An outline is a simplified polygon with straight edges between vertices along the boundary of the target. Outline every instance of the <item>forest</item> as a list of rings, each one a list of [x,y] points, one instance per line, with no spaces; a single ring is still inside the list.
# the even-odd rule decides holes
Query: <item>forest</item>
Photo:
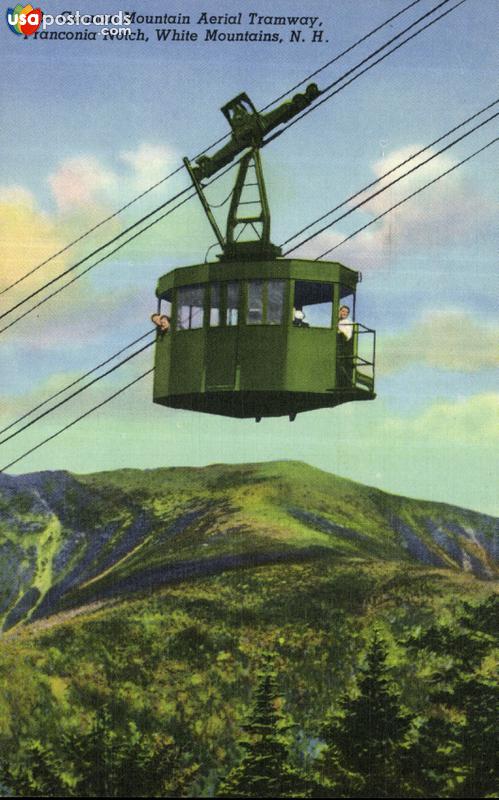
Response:
[[[265,604],[237,608],[237,592],[218,578],[150,599],[122,604],[117,608],[10,638],[0,657],[1,696],[1,779],[3,796],[304,797],[494,797],[497,790],[495,767],[498,690],[494,678],[495,629],[499,602],[493,593],[478,602],[461,602],[433,616],[419,599],[419,613],[395,602],[409,596],[401,576],[392,577],[392,597],[381,596],[380,576],[364,575],[353,607],[347,586],[354,581],[353,570],[336,574],[336,611],[318,627],[312,623],[327,598],[319,582],[319,599],[306,612],[301,624],[273,625],[265,617]],[[268,590],[278,578],[275,568],[265,569],[261,588]],[[295,567],[289,576],[296,588],[312,576]],[[210,615],[225,604],[228,618],[215,625]]]

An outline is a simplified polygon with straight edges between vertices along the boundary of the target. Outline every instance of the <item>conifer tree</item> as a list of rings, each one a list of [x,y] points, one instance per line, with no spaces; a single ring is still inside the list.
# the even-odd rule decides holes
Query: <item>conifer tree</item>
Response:
[[[222,782],[217,793],[217,797],[308,797],[306,781],[299,771],[291,766],[286,733],[294,726],[286,722],[280,706],[280,697],[277,686],[277,674],[273,666],[273,657],[267,653],[262,670],[258,674],[258,683],[255,693],[254,703],[247,722],[243,727],[246,735],[240,740],[239,744],[245,752],[241,761]]]
[[[445,752],[448,767],[447,780],[441,785],[444,791],[447,784],[450,788],[450,796],[466,798],[497,797],[499,790],[499,765],[497,757],[497,721],[499,714],[499,689],[495,681],[477,674],[467,675],[463,674],[447,688],[433,691],[430,695],[430,701],[453,711],[453,718],[445,723],[445,738],[437,731],[432,737],[426,767],[434,775],[438,773],[439,762],[438,753]],[[421,749],[419,740],[415,747],[416,751]],[[459,711],[459,716],[455,715],[455,710]]]
[[[497,757],[497,718],[499,710],[499,687],[482,667],[484,661],[495,649],[499,598],[492,594],[479,605],[464,603],[459,615],[451,621],[433,625],[407,640],[408,648],[416,653],[429,652],[443,659],[432,677],[433,684],[428,699],[437,712],[425,724],[413,749],[414,758],[424,763],[424,774],[432,779],[435,793],[444,792],[455,797],[492,797],[497,795],[499,788]]]
[[[457,738],[460,746],[460,759],[465,779],[459,784],[459,797],[495,797],[499,796],[499,764],[497,742],[497,721],[499,717],[499,689],[496,681],[476,676],[467,676],[457,682],[454,688],[454,701],[456,706],[465,713],[466,721],[459,729]]]
[[[394,797],[403,794],[406,746],[405,741],[411,722],[409,715],[401,708],[399,695],[393,684],[386,661],[386,646],[376,633],[368,650],[365,664],[358,682],[358,695],[345,695],[341,701],[339,709],[324,726],[323,735],[327,746],[321,757],[322,778],[332,791],[330,796],[371,798]]]
[[[120,729],[113,717],[110,705],[104,705],[97,713],[88,734],[72,735],[66,739],[66,750],[73,763],[76,779],[77,793],[83,796],[126,797],[147,796],[169,796],[177,786],[179,776],[178,754],[170,737],[159,734],[153,735],[144,735],[133,722],[129,722],[125,729]],[[188,774],[193,777],[195,771]]]
[[[442,715],[434,714],[420,719],[415,727],[417,732],[404,758],[404,773],[406,780],[406,797],[441,797],[454,796],[450,792],[455,771],[456,741],[456,735],[457,727],[454,721]]]
[[[181,766],[179,754],[171,738],[163,733],[143,734],[131,720],[123,729],[117,725],[109,705],[105,704],[98,710],[88,732],[72,731],[64,735],[57,753],[53,744],[32,740],[21,741],[19,761],[11,767],[0,763],[0,780],[17,795],[61,797],[132,797],[143,796],[176,797],[185,795],[197,772],[198,765]]]

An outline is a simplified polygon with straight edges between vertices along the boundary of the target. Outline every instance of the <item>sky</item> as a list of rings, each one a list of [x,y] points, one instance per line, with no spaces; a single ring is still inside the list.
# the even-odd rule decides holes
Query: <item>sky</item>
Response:
[[[451,503],[498,515],[498,421],[497,143],[336,249],[331,257],[363,273],[357,299],[357,319],[377,331],[376,401],[300,414],[292,425],[286,417],[253,422],[168,409],[152,404],[152,378],[148,378],[15,465],[9,473],[62,469],[79,473],[111,469],[295,459],[390,492]],[[244,0],[219,3],[190,0],[175,6],[154,1],[135,5],[85,0],[71,10],[95,14],[135,11],[139,15],[182,15],[190,20],[179,25],[134,24],[148,40],[64,40],[17,36],[0,20],[0,53],[4,91],[0,146],[0,291],[108,216],[228,131],[219,107],[243,90],[263,108],[407,5],[401,0],[281,0],[251,4]],[[469,0],[367,72],[262,151],[272,217],[272,239],[276,245],[496,99],[497,3],[493,0]],[[202,262],[214,238],[198,203],[194,199],[0,335],[0,428],[149,329],[158,277],[176,267]],[[497,117],[309,242],[294,254],[315,257],[497,137]],[[14,305],[189,184],[183,170],[0,297],[1,329],[36,300],[6,314]],[[0,448],[1,468],[153,365],[151,349]],[[315,77],[320,88],[329,84],[438,3],[420,0],[412,8]],[[283,42],[205,42],[206,28],[222,31],[277,32]],[[318,17],[302,22],[303,42],[289,42],[289,27],[274,24],[276,16]],[[199,34],[197,41],[157,41],[157,27]],[[418,163],[497,111],[497,105],[410,164]],[[220,203],[231,189],[232,173],[209,189],[209,202]],[[202,14],[241,16],[241,24],[202,23]],[[54,2],[41,7],[45,14],[61,13],[69,4]],[[322,33],[321,41],[312,41],[314,29]],[[65,25],[47,31],[76,30]]]

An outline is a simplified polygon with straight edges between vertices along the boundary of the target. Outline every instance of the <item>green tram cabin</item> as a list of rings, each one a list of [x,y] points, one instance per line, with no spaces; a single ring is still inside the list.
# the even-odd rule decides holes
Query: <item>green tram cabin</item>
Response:
[[[355,296],[360,274],[338,263],[281,258],[281,249],[270,242],[270,215],[259,151],[270,131],[294,117],[321,94],[315,83],[265,115],[257,111],[247,94],[241,93],[221,109],[232,129],[231,139],[214,155],[198,157],[195,166],[183,160],[222,251],[218,262],[178,268],[160,278],[157,289],[159,312],[171,318],[170,331],[156,334],[154,402],[171,407],[240,418],[256,418],[286,415],[293,421],[297,413],[358,400],[374,400],[374,332],[355,321]],[[203,183],[243,151],[228,213],[226,235],[222,235],[206,197]],[[349,306],[349,318],[338,329],[340,306]],[[248,230],[253,238],[243,239]]]
[[[272,259],[264,261],[226,261],[179,268],[160,278],[157,289],[161,312],[172,318],[169,333],[158,335],[155,360],[154,401],[167,406],[241,418],[255,418],[288,415],[292,421],[297,413],[357,400],[374,399],[374,332],[355,321],[355,293],[360,274],[338,263],[288,259]],[[343,305],[349,306],[352,331],[351,339],[338,331],[339,308]]]

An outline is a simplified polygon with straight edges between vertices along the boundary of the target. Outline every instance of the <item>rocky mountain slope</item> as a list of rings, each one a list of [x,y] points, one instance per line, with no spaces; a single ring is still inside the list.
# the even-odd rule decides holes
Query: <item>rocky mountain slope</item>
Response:
[[[487,580],[495,575],[499,541],[499,519],[445,504],[399,497],[337,477],[298,462],[272,462],[260,464],[216,465],[204,468],[174,468],[150,470],[125,470],[77,476],[66,472],[41,472],[14,477],[0,475],[0,618],[4,630],[101,599],[112,598],[240,568],[253,568],[259,565],[330,559],[399,562],[473,573],[478,579]]]

